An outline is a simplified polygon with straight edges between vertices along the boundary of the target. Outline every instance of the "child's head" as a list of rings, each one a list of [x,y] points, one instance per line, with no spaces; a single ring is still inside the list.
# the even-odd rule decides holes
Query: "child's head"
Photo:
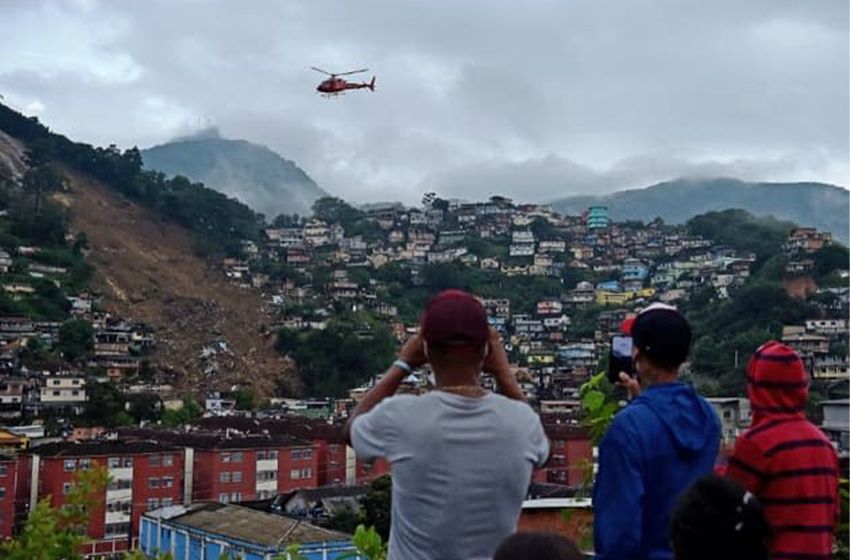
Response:
[[[574,543],[570,540],[556,533],[532,532],[521,532],[513,535],[504,540],[496,551],[493,560],[582,560],[583,556]]]
[[[682,495],[673,511],[671,527],[671,541],[675,560],[715,560],[719,558],[726,560],[769,560],[770,528],[764,516],[762,508],[756,498],[733,481],[713,475],[709,475],[697,481]]]

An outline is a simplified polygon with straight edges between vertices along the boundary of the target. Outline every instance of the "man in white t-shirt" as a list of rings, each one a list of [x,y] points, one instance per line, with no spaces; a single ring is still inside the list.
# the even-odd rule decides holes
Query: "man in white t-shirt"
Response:
[[[361,460],[384,456],[392,466],[392,502],[389,560],[489,560],[502,540],[514,532],[534,467],[544,465],[550,450],[538,415],[527,405],[509,363],[498,334],[488,326],[486,314],[479,301],[468,293],[450,289],[433,298],[423,314],[420,334],[411,339],[379,383],[367,393],[345,426],[345,436]],[[422,396],[393,396],[402,380],[413,370],[429,362],[436,378],[436,390]],[[488,392],[478,383],[482,371],[495,376],[500,395]]]

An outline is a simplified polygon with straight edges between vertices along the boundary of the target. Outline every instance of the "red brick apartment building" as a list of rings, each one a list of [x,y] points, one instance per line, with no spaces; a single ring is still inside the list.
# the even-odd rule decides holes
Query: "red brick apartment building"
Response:
[[[186,501],[218,501],[223,503],[264,499],[300,488],[317,488],[319,479],[318,456],[315,444],[285,435],[249,434],[231,430],[182,432],[142,429],[127,429],[118,431],[122,439],[144,441],[154,441],[176,446],[184,450],[186,463],[191,466],[191,477],[187,475],[184,493]]]
[[[174,446],[148,442],[91,441],[87,442],[59,442],[38,446],[18,456],[18,491],[29,498],[17,505],[22,506],[16,514],[20,522],[40,499],[49,499],[54,507],[59,507],[66,502],[66,497],[73,487],[77,473],[97,466],[107,468],[111,480],[90,517],[88,535],[92,540],[86,553],[109,553],[128,549],[136,536],[140,517],[146,511],[164,506],[182,503],[183,496],[184,458],[183,450]]]
[[[18,479],[19,475],[17,458],[13,455],[0,454],[0,541],[8,539],[12,537],[16,521],[17,512],[20,505],[20,499],[18,493]]]
[[[256,419],[240,417],[212,417],[199,420],[195,425],[199,429],[218,432],[236,432],[246,434],[283,434],[312,443],[316,452],[318,475],[317,486],[365,484],[389,472],[389,463],[383,459],[367,462],[356,459],[352,449],[346,445],[341,427],[332,425],[322,420],[295,416],[274,419]]]
[[[582,485],[585,480],[588,470],[593,468],[593,447],[588,430],[584,427],[578,426],[544,424],[544,429],[550,442],[550,457],[543,469],[546,473],[545,482],[575,487]]]

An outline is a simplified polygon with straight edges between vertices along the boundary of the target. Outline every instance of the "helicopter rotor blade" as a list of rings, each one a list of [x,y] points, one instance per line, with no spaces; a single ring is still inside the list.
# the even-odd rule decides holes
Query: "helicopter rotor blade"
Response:
[[[337,75],[338,74],[333,74],[331,73],[316,67],[312,66],[311,65],[311,69],[313,69],[313,70],[327,75],[333,77]]]
[[[350,71],[338,74],[336,74],[340,76],[366,72],[368,71],[368,68],[358,70]]]

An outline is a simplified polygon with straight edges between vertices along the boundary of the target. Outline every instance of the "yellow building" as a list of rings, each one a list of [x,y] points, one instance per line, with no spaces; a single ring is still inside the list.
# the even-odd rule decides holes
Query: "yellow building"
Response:
[[[23,450],[29,448],[29,440],[25,437],[16,435],[4,429],[0,429],[0,450]]]
[[[596,290],[595,294],[597,303],[603,305],[622,305],[634,299],[646,299],[654,297],[656,293],[655,288],[645,288],[637,291],[619,292],[604,290]]]

